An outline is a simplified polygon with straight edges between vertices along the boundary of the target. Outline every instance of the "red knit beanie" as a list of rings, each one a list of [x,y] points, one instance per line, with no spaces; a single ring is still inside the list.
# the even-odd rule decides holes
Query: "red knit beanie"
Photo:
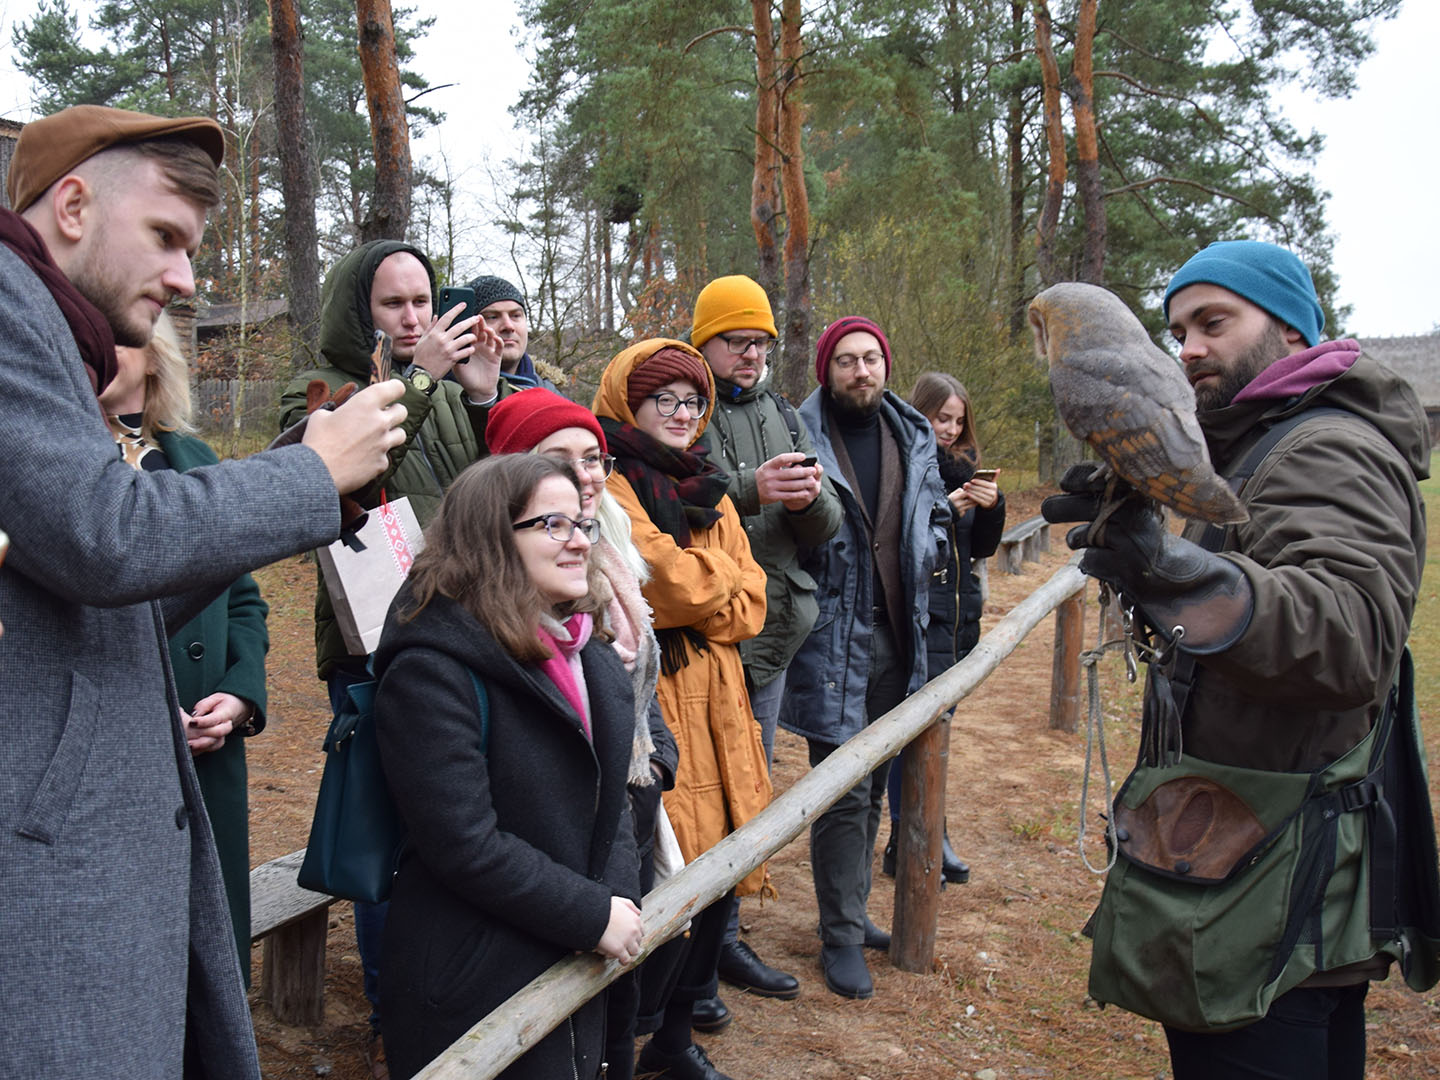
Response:
[[[582,428],[596,435],[601,452],[607,452],[606,441],[598,420],[591,411],[545,388],[530,388],[508,396],[491,408],[486,425],[485,438],[490,451],[495,454],[528,452],[549,435],[566,428]]]
[[[627,401],[632,413],[637,413],[647,397],[666,384],[682,379],[693,383],[702,396],[711,397],[709,370],[704,360],[695,355],[673,346],[667,346],[660,349],[636,366],[627,380]]]
[[[861,316],[845,316],[828,325],[818,341],[815,370],[817,378],[822,387],[828,385],[828,371],[835,348],[841,338],[852,332],[862,331],[872,334],[879,342],[885,365],[885,374],[888,382],[892,368],[891,350],[885,334],[875,322]]]

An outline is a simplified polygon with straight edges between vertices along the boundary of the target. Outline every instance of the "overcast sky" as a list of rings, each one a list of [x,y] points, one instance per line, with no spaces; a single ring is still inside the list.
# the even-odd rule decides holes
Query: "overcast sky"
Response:
[[[1440,40],[1440,5],[1431,0],[1408,0],[1399,16],[1376,29],[1377,53],[1361,68],[1358,91],[1350,100],[1318,102],[1290,93],[1283,101],[1300,128],[1315,127],[1327,137],[1317,169],[1321,185],[1330,191],[1329,218],[1336,237],[1335,258],[1341,284],[1341,301],[1354,307],[1346,331],[1361,337],[1414,334],[1440,329],[1440,210],[1434,193],[1440,179],[1440,143],[1434,137],[1439,96],[1434,83],[1434,48]],[[523,138],[514,131],[508,111],[527,78],[528,64],[512,4],[486,0],[433,0],[421,7],[437,19],[429,36],[417,44],[417,68],[435,85],[454,83],[426,99],[446,114],[447,121],[415,146],[417,158],[444,150],[459,185],[484,202],[490,195],[485,160],[498,164],[523,152]],[[30,17],[36,0],[0,0],[0,117],[33,119],[25,79],[15,71],[11,26]],[[500,257],[495,240],[473,238],[470,259]],[[83,22],[91,5],[73,2]]]

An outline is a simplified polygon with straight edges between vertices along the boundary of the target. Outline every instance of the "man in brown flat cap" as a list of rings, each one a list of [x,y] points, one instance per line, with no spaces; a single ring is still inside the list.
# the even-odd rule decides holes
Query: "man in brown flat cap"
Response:
[[[340,533],[339,494],[378,476],[401,437],[398,381],[371,387],[334,412],[312,416],[302,443],[191,472],[137,472],[120,459],[95,396],[116,373],[115,342],[142,347],[167,302],[195,291],[190,261],[218,195],[221,129],[204,118],[170,119],[84,105],[26,125],[7,177],[13,211],[0,210],[0,476],[0,527],[13,541],[0,575],[6,630],[0,648],[0,1073],[22,1077],[259,1078],[257,1058],[213,841],[183,733],[168,663],[165,625],[179,626],[244,571],[333,540]]]

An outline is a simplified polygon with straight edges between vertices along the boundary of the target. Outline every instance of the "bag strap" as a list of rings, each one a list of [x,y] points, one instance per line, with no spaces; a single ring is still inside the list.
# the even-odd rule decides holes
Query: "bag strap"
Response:
[[[1300,425],[1316,419],[1337,415],[1354,416],[1349,410],[1331,406],[1316,406],[1296,413],[1270,424],[1259,438],[1253,443],[1240,462],[1225,478],[1238,497],[1245,484],[1284,437]],[[1170,694],[1175,710],[1175,723],[1182,723],[1190,694],[1193,688],[1197,656],[1182,649],[1177,651],[1176,661],[1168,677]],[[1218,553],[1223,550],[1232,527],[1210,523],[1196,543],[1205,550]]]
[[[774,402],[784,418],[790,437],[791,448],[798,448],[800,439],[799,434],[799,418],[795,408],[784,396],[773,390],[766,390]]]
[[[488,694],[486,687],[474,670],[470,668],[469,673],[477,696],[481,723],[481,747],[482,753],[488,753],[488,745],[490,722],[490,714]]]

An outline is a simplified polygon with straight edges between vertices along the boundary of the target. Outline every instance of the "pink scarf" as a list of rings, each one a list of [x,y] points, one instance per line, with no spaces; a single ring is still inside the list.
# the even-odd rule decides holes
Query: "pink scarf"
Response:
[[[560,624],[552,623],[559,632],[553,632],[543,624],[537,628],[537,635],[543,644],[550,648],[552,655],[539,664],[539,668],[554,684],[579,715],[587,738],[592,738],[587,697],[583,684],[583,671],[578,653],[590,639],[593,629],[593,618],[587,613],[576,613]]]

